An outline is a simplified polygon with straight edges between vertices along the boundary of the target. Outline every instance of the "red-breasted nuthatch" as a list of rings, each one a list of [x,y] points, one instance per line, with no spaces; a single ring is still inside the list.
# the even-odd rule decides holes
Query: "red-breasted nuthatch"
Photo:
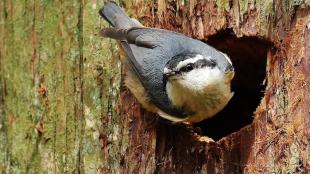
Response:
[[[121,61],[128,67],[129,71],[125,80],[125,84],[147,111],[158,113],[163,118],[176,122],[197,122],[213,116],[225,107],[234,94],[231,91],[231,81],[234,75],[234,70],[231,62],[227,55],[200,41],[188,37],[182,34],[162,29],[143,27],[140,23],[135,20],[130,18],[118,5],[113,2],[109,2],[102,7],[99,12],[102,17],[114,27],[110,28],[105,28],[101,30],[100,34],[105,37],[109,37],[120,41],[121,46],[126,54],[126,58]]]

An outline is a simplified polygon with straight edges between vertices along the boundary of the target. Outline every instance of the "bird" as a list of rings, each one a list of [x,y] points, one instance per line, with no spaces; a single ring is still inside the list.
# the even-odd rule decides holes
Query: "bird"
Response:
[[[161,117],[175,123],[181,122],[188,123],[195,123],[210,118],[215,115],[225,107],[233,96],[231,89],[231,82],[234,76],[234,68],[230,59],[226,54],[199,40],[194,39],[177,32],[156,28],[145,27],[135,19],[129,17],[123,9],[114,2],[111,1],[103,5],[99,12],[100,16],[104,18],[110,25],[99,32],[102,37],[116,39],[120,45],[121,49],[125,54],[125,58],[121,59],[122,64],[129,70],[124,81],[125,85],[146,110],[157,114]]]

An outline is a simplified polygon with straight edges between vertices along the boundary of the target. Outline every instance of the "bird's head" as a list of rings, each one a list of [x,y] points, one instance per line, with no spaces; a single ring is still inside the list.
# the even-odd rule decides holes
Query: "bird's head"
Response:
[[[227,55],[223,54],[225,53],[220,54],[215,58],[208,56],[204,56],[200,54],[191,53],[189,54],[181,54],[176,56],[169,61],[166,65],[164,71],[164,75],[168,83],[178,85],[191,91],[195,91],[204,90],[207,88],[212,88],[216,87],[220,85],[229,85],[234,75],[234,70],[231,62]]]

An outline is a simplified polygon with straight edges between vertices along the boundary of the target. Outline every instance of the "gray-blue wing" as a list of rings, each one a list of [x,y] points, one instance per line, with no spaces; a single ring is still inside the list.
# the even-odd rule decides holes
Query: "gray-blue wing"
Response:
[[[169,50],[160,38],[160,33],[149,35],[148,32],[141,30],[137,28],[134,28],[130,30],[129,29],[126,36],[127,40],[121,42],[124,49],[128,57],[129,64],[132,70],[134,70],[142,83],[153,103],[160,109],[164,112],[170,115],[180,118],[184,118],[190,115],[192,113],[181,108],[176,108],[170,101],[166,92],[165,86],[166,84],[163,74],[164,67],[167,62],[173,54],[165,52]]]

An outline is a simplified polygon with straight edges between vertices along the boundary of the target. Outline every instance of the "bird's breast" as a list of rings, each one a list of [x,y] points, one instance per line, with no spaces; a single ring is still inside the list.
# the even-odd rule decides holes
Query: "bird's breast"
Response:
[[[230,84],[224,84],[218,85],[211,87],[209,86],[202,90],[196,91],[191,91],[179,85],[170,83],[168,82],[166,86],[167,93],[169,98],[174,105],[178,107],[184,108],[184,109],[194,113],[195,114],[191,116],[185,121],[192,122],[198,122],[211,117],[216,114],[225,107],[233,95],[230,88]]]

